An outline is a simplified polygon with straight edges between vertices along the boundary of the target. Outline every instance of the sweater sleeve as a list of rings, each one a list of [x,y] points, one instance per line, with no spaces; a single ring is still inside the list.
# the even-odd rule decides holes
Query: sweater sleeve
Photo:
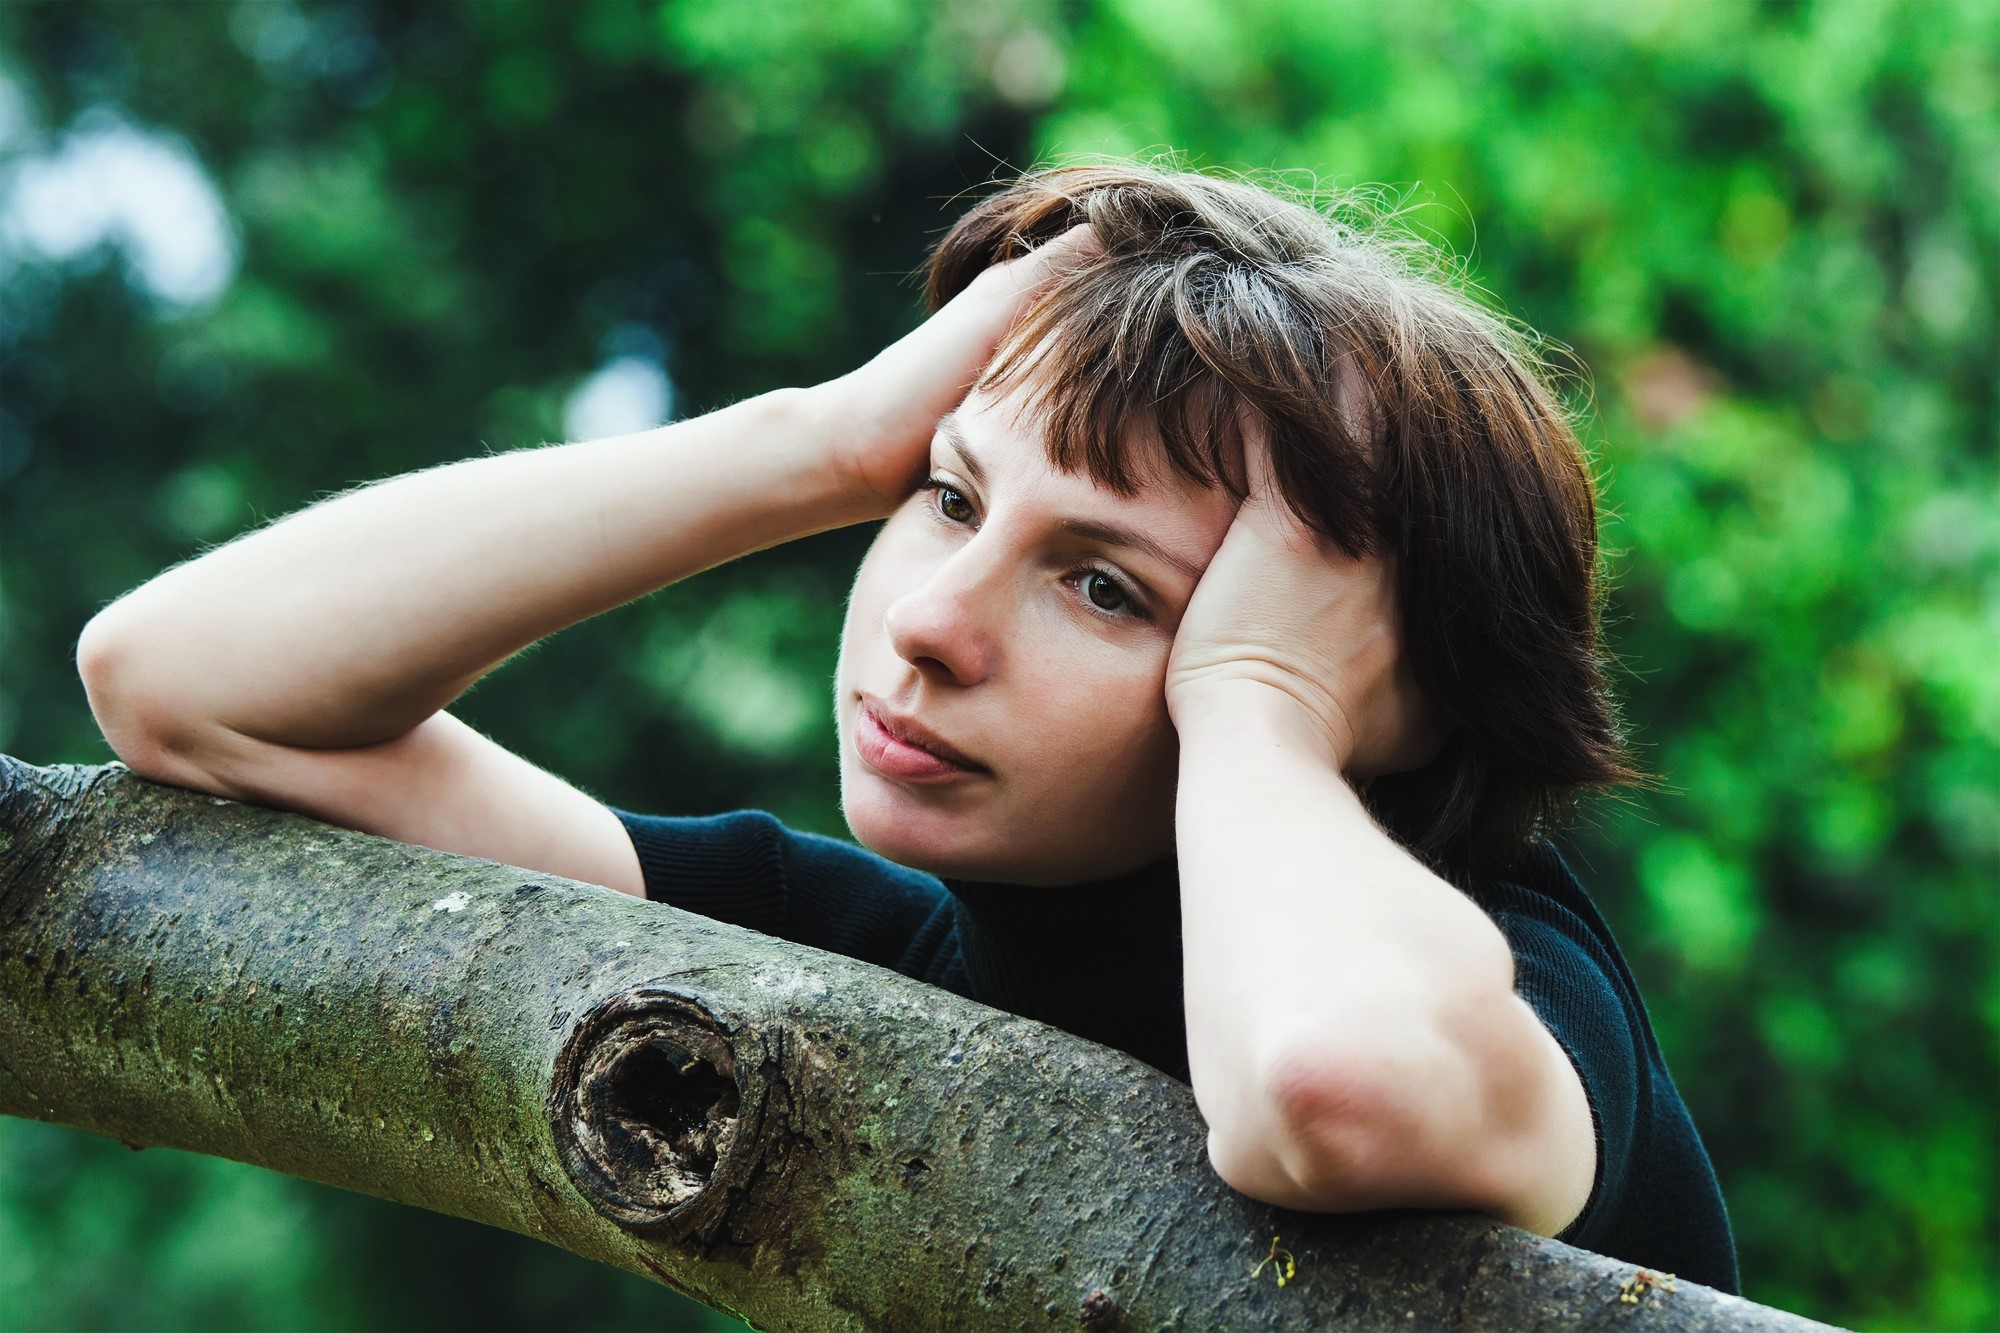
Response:
[[[942,984],[941,968],[950,960],[932,956],[948,940],[949,899],[938,879],[894,863],[842,840],[791,830],[766,811],[748,810],[698,817],[644,815],[613,808],[632,839],[641,866],[648,898],[717,920],[900,971]]]
[[[1532,884],[1487,884],[1474,894],[1507,938],[1516,961],[1516,991],[1527,1001],[1573,1064],[1590,1104],[1598,1161],[1592,1191],[1581,1213],[1556,1239],[1736,1293],[1738,1277],[1732,1234],[1710,1160],[1664,1061],[1637,987],[1600,914],[1551,848]]]
[[[1575,1067],[1590,1106],[1596,1143],[1596,1168],[1591,1194],[1580,1214],[1558,1238],[1587,1249],[1601,1219],[1611,1211],[1606,1204],[1622,1197],[1640,1133],[1641,1082],[1645,1072],[1638,1044],[1613,981],[1580,944],[1550,924],[1518,913],[1502,912],[1495,917],[1515,956],[1517,992],[1528,1002]]]

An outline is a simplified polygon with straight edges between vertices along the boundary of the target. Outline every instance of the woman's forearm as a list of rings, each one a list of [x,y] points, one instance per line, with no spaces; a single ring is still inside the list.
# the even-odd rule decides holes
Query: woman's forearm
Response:
[[[1419,1204],[1478,1206],[1478,1182],[1455,1178],[1458,1147],[1489,1124],[1488,1092],[1523,1035],[1512,997],[1512,962],[1504,938],[1474,902],[1424,868],[1375,825],[1324,744],[1279,691],[1239,681],[1176,713],[1182,749],[1177,807],[1190,1065],[1216,1168],[1237,1189],[1288,1207],[1337,1210]]]
[[[638,434],[478,458],[398,477],[322,502],[171,569],[105,608],[85,631],[78,653],[93,704],[107,728],[142,729],[157,745],[193,745],[204,728],[222,728],[267,742],[304,747],[360,747],[403,735],[445,706],[494,666],[544,636],[755,549],[876,516],[880,502],[846,483],[830,461],[810,391],[785,391],[751,399],[705,417]]]

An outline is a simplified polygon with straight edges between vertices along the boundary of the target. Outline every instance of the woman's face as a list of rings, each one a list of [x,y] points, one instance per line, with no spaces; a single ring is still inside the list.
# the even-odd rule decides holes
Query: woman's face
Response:
[[[1238,504],[1224,489],[1200,487],[1160,467],[1138,496],[1127,498],[1050,465],[1039,430],[1017,395],[974,394],[940,425],[931,449],[931,480],[888,519],[861,566],[847,606],[836,683],[843,810],[856,840],[893,861],[941,875],[1043,885],[1074,883],[1135,869],[1171,851],[1178,748],[1163,696],[1164,671],[1182,612],[1234,516]]]

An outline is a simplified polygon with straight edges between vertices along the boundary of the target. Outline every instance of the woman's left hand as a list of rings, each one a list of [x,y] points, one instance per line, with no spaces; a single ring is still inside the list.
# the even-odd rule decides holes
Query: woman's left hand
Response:
[[[1296,703],[1340,772],[1354,781],[1417,767],[1435,754],[1442,739],[1434,714],[1422,697],[1403,655],[1393,562],[1389,557],[1352,558],[1298,520],[1277,492],[1267,442],[1259,431],[1246,430],[1245,460],[1250,492],[1193,594],[1177,631],[1167,669],[1166,696],[1171,716],[1183,727],[1195,712],[1273,689]]]

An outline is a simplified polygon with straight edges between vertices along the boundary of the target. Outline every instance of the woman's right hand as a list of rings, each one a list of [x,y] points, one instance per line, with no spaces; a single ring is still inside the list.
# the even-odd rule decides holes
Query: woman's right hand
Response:
[[[938,421],[959,405],[992,357],[1001,340],[1050,281],[1087,261],[1101,246],[1086,223],[1013,260],[991,266],[924,323],[854,371],[807,391],[826,426],[834,467],[857,494],[868,496],[885,516],[921,484],[928,470],[929,448]]]

